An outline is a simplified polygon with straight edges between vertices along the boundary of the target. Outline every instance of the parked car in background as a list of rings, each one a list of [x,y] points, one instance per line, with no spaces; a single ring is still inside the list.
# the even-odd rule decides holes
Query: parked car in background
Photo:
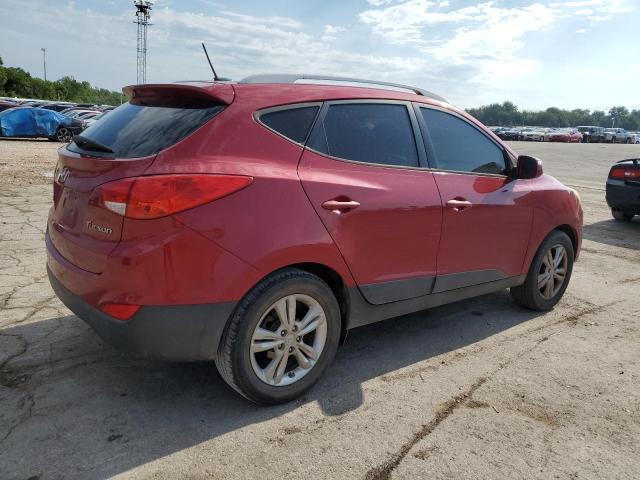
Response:
[[[98,114],[102,112],[100,112],[95,110],[81,109],[74,109],[66,112],[62,112],[62,114],[68,116],[72,118],[81,118],[86,115],[93,114]]]
[[[65,109],[60,112],[64,115],[68,115],[70,116],[76,113],[82,112],[93,111],[94,111],[94,109],[86,107],[75,105],[76,106],[69,107]]]
[[[73,135],[81,132],[83,128],[81,121],[67,117],[55,111],[40,108],[26,107],[17,107],[0,112],[0,136],[5,137],[34,138],[46,138],[63,142],[71,142]]]
[[[102,114],[104,112],[98,111],[86,111],[88,112],[83,112],[72,116],[73,118],[77,118],[81,120],[84,120],[95,117]]]
[[[605,142],[610,143],[631,143],[631,137],[629,133],[625,129],[621,128],[608,128],[604,130]]]
[[[514,128],[507,128],[507,129],[500,131],[497,135],[500,139],[505,140],[515,141],[522,140],[522,135],[520,129]]]
[[[571,128],[567,129],[561,129],[549,134],[549,141],[552,142],[581,143],[582,139],[582,134],[578,130]]]
[[[44,104],[39,108],[43,108],[55,111],[60,112],[69,108],[76,106],[75,104],[65,103],[52,103],[48,104]]]
[[[544,131],[544,136],[543,141],[548,142],[549,140],[550,135],[551,135],[560,129],[556,128],[545,128]]]
[[[629,143],[634,144],[640,144],[640,132],[629,132],[631,138]]]
[[[604,127],[594,126],[577,126],[576,129],[583,134],[583,143],[600,143],[605,141]]]
[[[8,109],[17,107],[19,105],[15,103],[16,102],[0,100],[0,112],[1,112]]]
[[[561,298],[569,282],[575,257],[580,252],[583,214],[577,193],[543,172],[540,159],[517,155],[479,122],[436,95],[414,87],[396,86],[394,92],[376,82],[315,76],[316,84],[299,84],[297,75],[253,76],[237,83],[201,82],[137,85],[123,89],[131,101],[111,112],[59,150],[46,237],[48,276],[58,298],[106,340],[125,349],[169,360],[214,360],[225,382],[252,401],[271,404],[289,401],[307,392],[329,366],[347,329],[510,287],[514,301],[532,310],[550,310]]]
[[[521,130],[521,136],[522,140],[527,141],[545,141],[545,132],[542,128],[536,127],[528,127]]]
[[[92,125],[97,121],[107,115],[110,111],[111,110],[107,110],[95,116],[88,118],[82,119],[83,125],[85,129]]]
[[[21,102],[21,106],[30,107],[39,107],[42,105],[46,104],[47,102],[36,100],[29,100]]]
[[[617,162],[610,170],[606,186],[606,200],[612,212],[613,217],[617,220],[626,221],[631,221],[634,215],[640,215],[640,159],[630,159]]]

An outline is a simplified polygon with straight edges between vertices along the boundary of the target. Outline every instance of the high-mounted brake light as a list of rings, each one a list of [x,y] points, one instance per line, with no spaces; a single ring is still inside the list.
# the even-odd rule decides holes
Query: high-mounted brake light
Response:
[[[98,187],[96,193],[98,203],[113,212],[129,218],[140,219],[153,219],[169,215],[213,201],[245,188],[254,181],[252,177],[231,175],[194,174],[174,174],[170,175],[157,175],[128,178],[108,183]]]

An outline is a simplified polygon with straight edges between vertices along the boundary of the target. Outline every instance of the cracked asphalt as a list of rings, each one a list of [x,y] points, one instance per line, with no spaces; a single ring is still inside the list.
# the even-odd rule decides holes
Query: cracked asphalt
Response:
[[[579,191],[585,211],[584,247],[565,298],[552,312],[541,314],[517,308],[506,291],[353,330],[326,376],[304,399],[285,405],[265,408],[252,405],[227,388],[211,364],[167,364],[123,355],[104,343],[56,299],[47,282],[43,237],[51,195],[51,176],[59,143],[0,139],[0,479],[204,478],[265,479],[286,477],[352,479],[445,478],[640,479],[640,325],[640,218],[627,225],[611,220],[604,198],[604,184],[611,162],[640,155],[640,145],[614,145],[514,143],[516,150],[543,158],[545,170]]]

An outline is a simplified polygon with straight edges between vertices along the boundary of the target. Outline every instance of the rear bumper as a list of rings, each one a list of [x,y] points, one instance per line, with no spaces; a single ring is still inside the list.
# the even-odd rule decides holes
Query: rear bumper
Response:
[[[630,185],[626,184],[624,180],[608,179],[606,187],[606,200],[608,205],[613,208],[629,213],[640,215],[640,186]]]
[[[52,273],[51,269],[47,267],[50,284],[58,298],[74,313],[94,329],[103,340],[121,350],[163,360],[183,361],[209,360],[214,358],[227,320],[235,307],[235,302],[215,304],[189,305],[143,306],[129,321],[115,320],[89,304],[72,292]]]

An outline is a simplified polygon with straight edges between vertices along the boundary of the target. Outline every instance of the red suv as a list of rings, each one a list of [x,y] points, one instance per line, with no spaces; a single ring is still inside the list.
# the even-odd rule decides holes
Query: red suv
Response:
[[[250,77],[237,83],[207,82],[136,85],[123,89],[131,100],[91,126],[60,151],[46,238],[50,283],[60,299],[108,342],[130,351],[169,360],[214,360],[223,378],[242,395],[256,402],[277,403],[295,398],[311,387],[329,365],[347,329],[510,287],[515,302],[535,310],[548,310],[558,302],[567,287],[582,238],[582,211],[577,193],[543,172],[539,159],[518,155],[476,120],[434,95],[416,88],[359,80],[279,75]]]

